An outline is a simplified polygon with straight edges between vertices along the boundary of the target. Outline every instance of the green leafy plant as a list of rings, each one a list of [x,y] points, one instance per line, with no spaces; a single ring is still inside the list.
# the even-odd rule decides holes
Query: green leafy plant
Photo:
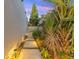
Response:
[[[60,51],[59,54],[60,55],[62,59],[67,59],[65,53],[62,51]]]
[[[47,48],[43,48],[42,47],[41,54],[43,58],[44,59],[50,59],[50,55],[46,49]]]
[[[41,36],[41,33],[39,29],[35,29],[37,30],[34,30],[32,34],[35,39],[38,38],[42,37]]]

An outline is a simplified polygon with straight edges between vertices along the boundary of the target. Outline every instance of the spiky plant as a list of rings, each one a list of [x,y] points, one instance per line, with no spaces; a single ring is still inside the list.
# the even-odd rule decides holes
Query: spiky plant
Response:
[[[61,52],[63,52],[66,57],[65,59],[69,59],[70,57],[71,51],[70,53],[71,49],[73,52],[73,45],[74,47],[73,40],[73,34],[72,36],[73,32],[73,28],[74,20],[73,21],[74,17],[74,9],[73,5],[70,4],[71,0],[46,0],[53,3],[56,5],[56,6],[54,10],[53,10],[51,14],[47,14],[45,18],[45,22],[44,25],[45,29],[44,27],[46,33],[47,33],[46,39],[47,39],[45,42],[47,47],[49,47],[47,48],[53,50],[54,57],[53,55],[54,59],[63,59],[63,57],[60,57],[62,56],[58,54]],[[73,55],[72,58],[73,59]]]

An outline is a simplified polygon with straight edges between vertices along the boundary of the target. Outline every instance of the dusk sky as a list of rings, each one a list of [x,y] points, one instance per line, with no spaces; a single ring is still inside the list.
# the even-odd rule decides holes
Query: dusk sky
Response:
[[[40,16],[47,13],[49,9],[50,10],[52,8],[54,8],[54,4],[41,0],[23,0],[24,7],[26,12],[26,15],[28,18],[29,19],[31,12],[33,3],[35,3],[37,7],[38,13],[39,17]],[[75,0],[71,0],[71,3],[75,2],[73,1]]]
[[[31,13],[33,3],[35,3],[37,7],[39,17],[40,16],[43,14],[45,14],[49,11],[48,10],[52,9],[50,8],[54,6],[54,5],[48,2],[41,0],[23,0],[24,7],[26,12],[27,17],[29,18]]]

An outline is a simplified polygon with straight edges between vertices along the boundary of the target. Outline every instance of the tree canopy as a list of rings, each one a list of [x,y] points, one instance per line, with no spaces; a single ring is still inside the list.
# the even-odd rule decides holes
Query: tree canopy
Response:
[[[37,25],[39,20],[38,17],[38,13],[35,2],[32,7],[32,12],[30,18],[30,23],[32,26],[36,26]]]

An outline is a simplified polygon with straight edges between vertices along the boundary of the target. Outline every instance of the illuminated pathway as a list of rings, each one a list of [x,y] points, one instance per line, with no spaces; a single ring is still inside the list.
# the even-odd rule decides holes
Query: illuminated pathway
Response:
[[[25,43],[22,51],[22,55],[21,55],[20,59],[41,59],[41,55],[37,45],[33,38],[32,37],[32,33],[31,31],[28,35],[28,38],[26,39],[26,43]]]

